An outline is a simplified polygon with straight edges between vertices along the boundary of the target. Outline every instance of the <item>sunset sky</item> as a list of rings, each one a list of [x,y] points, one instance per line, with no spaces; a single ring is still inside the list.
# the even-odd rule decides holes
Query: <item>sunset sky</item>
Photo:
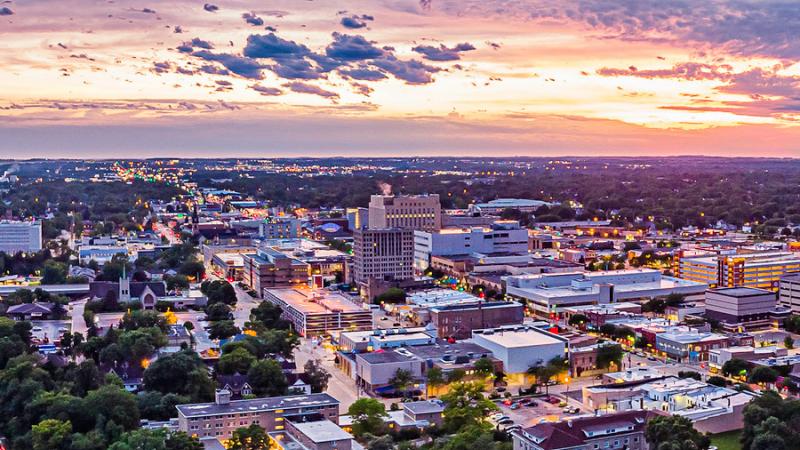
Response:
[[[452,155],[628,155],[691,154],[800,157],[800,9],[794,1],[734,1],[626,0],[622,1],[402,0],[168,1],[18,0],[0,2],[0,157],[301,156],[365,155],[372,156]]]

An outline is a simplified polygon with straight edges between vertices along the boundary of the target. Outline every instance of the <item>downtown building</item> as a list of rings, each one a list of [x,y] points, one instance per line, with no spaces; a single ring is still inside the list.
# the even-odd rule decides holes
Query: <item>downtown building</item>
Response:
[[[413,279],[413,265],[414,243],[412,230],[399,228],[371,228],[354,230],[354,249],[353,280],[360,287],[363,298],[370,300],[381,292],[376,292],[375,282],[399,282]]]
[[[42,224],[38,221],[12,221],[2,220],[0,223],[0,252],[4,252],[7,254],[13,254],[19,252],[39,252],[42,248]]]
[[[369,228],[381,229],[386,228],[400,228],[414,230],[437,231],[442,228],[442,214],[439,196],[437,193],[428,195],[372,195],[370,201],[368,211],[368,224]]]
[[[769,252],[741,253],[726,255],[680,256],[673,263],[673,273],[679,278],[704,283],[713,288],[720,287],[745,287],[765,289],[774,291],[778,290],[781,277],[794,272],[800,272],[800,256],[797,252],[771,251]]]

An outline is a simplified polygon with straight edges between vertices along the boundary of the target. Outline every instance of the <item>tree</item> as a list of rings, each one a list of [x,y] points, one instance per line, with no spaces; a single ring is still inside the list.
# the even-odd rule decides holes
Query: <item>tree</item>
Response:
[[[794,347],[794,340],[791,336],[787,335],[784,340],[784,342],[785,348],[789,349],[793,349]]]
[[[289,329],[289,322],[281,318],[282,309],[278,306],[266,301],[260,303],[257,307],[251,310],[250,319],[251,321],[260,323],[264,328],[271,329]]]
[[[217,366],[217,371],[221,374],[227,375],[237,373],[245,374],[250,368],[256,360],[256,357],[244,348],[239,347],[231,352],[224,353],[219,359]]]
[[[205,267],[203,263],[199,261],[195,260],[188,260],[183,262],[178,269],[178,273],[186,277],[193,278],[198,281],[204,276],[205,272]]]
[[[751,383],[774,383],[777,379],[779,375],[777,371],[770,367],[764,366],[759,366],[751,371],[749,379]]]
[[[160,357],[145,370],[143,378],[145,389],[165,393],[172,393],[189,396],[193,402],[203,402],[214,398],[214,385],[202,360],[194,352],[187,350]]]
[[[102,415],[107,421],[112,421],[126,431],[134,429],[139,426],[139,413],[135,397],[134,395],[126,391],[115,386],[105,385],[96,390],[89,392],[84,402],[86,413],[95,417]]]
[[[678,373],[678,377],[681,378],[691,378],[699,381],[703,379],[700,373],[695,371],[679,371]]]
[[[706,381],[708,384],[723,387],[727,386],[727,381],[725,378],[718,376],[710,376]]]
[[[235,290],[231,284],[223,280],[215,280],[211,281],[204,281],[201,285],[201,292],[206,295],[208,304],[219,303],[224,303],[231,306],[236,304],[237,299]]]
[[[304,371],[309,380],[312,392],[317,393],[327,390],[328,383],[331,377],[330,373],[322,367],[318,360],[308,360],[304,365]]]
[[[576,326],[580,328],[584,328],[585,324],[589,323],[589,318],[582,314],[573,314],[569,319],[568,324],[571,326]]]
[[[615,325],[607,323],[602,324],[599,329],[600,333],[608,337],[613,337],[617,329]]]
[[[359,399],[352,403],[348,409],[348,414],[353,419],[352,431],[355,436],[359,437],[367,433],[375,435],[381,433],[385,427],[384,418],[388,416],[386,412],[384,404],[377,400],[372,398],[365,397]]]
[[[406,293],[403,289],[397,288],[390,288],[383,293],[377,296],[375,300],[378,304],[384,303],[393,304],[398,304],[405,303],[406,297]]]
[[[412,373],[408,370],[400,368],[396,370],[394,375],[388,381],[391,386],[395,388],[395,390],[400,391],[405,397],[406,392],[409,388],[414,382],[414,378]]]
[[[203,450],[204,446],[197,438],[188,435],[186,432],[175,431],[167,434],[166,445],[167,450]]]
[[[211,322],[230,320],[232,316],[230,307],[223,303],[214,303],[206,307],[206,320]]]
[[[624,354],[620,345],[614,344],[608,344],[597,347],[596,366],[599,369],[608,369],[613,364],[618,368],[620,368]]]
[[[443,372],[438,366],[434,366],[427,370],[427,387],[435,389],[445,384],[445,378]]]
[[[32,434],[33,450],[50,450],[65,449],[69,448],[69,437],[72,432],[72,425],[70,421],[64,421],[52,419],[46,419],[37,424],[32,426]]]
[[[745,375],[750,366],[748,362],[740,359],[733,358],[723,364],[722,373],[727,376],[738,376]]]
[[[750,446],[750,450],[783,450],[789,448],[795,448],[796,444],[791,446],[787,444],[786,438],[792,436],[792,431],[777,417],[772,416],[767,418],[762,422],[755,426],[755,438]]]
[[[252,388],[254,393],[259,396],[271,396],[286,395],[288,387],[288,382],[284,373],[280,365],[277,361],[271,359],[258,361],[253,364],[247,373],[248,381]]]
[[[240,333],[240,329],[233,324],[235,323],[231,320],[225,320],[221,321],[211,322],[209,336],[212,339],[226,339],[231,337]]]
[[[706,450],[710,445],[710,439],[693,428],[692,422],[687,418],[680,416],[656,416],[649,421],[646,426],[645,431],[646,440],[650,444],[651,448],[669,450]]]
[[[499,409],[492,401],[485,398],[483,393],[484,385],[479,382],[473,382],[471,383],[456,383],[452,384],[449,391],[440,398],[445,403],[444,420],[442,425],[443,429],[450,433],[455,433],[467,427],[475,425],[480,425],[489,412]]]
[[[268,450],[270,447],[270,441],[264,428],[256,424],[253,424],[245,428],[239,428],[234,431],[228,443],[227,448],[229,450]]]
[[[162,430],[156,430],[138,429],[122,434],[117,441],[110,446],[108,450],[167,450],[165,441],[166,433]]]
[[[67,274],[68,272],[67,265],[53,260],[47,260],[43,267],[42,278],[41,283],[46,285],[49,284],[62,284],[66,282]]]
[[[482,357],[475,362],[474,367],[475,373],[485,377],[490,375],[494,373],[494,365],[490,359],[485,357]]]

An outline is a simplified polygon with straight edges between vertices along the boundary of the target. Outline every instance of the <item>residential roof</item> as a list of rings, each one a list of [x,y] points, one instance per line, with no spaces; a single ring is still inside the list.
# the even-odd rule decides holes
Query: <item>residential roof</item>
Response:
[[[7,314],[20,314],[24,315],[35,314],[51,314],[53,307],[53,303],[47,302],[35,302],[31,303],[26,303],[12,306],[7,309]]]
[[[232,401],[225,404],[210,403],[177,405],[176,407],[181,415],[188,417],[194,417],[227,414],[243,412],[256,412],[291,408],[325,406],[338,406],[340,402],[325,392],[316,394],[272,397]]]
[[[642,432],[648,419],[656,414],[648,411],[627,411],[616,414],[572,419],[556,423],[546,422],[512,433],[526,440],[532,440],[544,450],[552,450],[576,447],[584,444],[594,437],[619,435]],[[596,432],[597,436],[593,436]]]

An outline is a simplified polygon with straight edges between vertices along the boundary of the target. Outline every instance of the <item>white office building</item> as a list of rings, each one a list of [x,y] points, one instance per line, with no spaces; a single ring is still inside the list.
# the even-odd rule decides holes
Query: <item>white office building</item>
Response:
[[[589,305],[643,300],[675,294],[704,294],[707,284],[664,276],[660,271],[652,269],[631,269],[610,271],[561,273],[509,276],[505,278],[507,296],[526,302],[536,315],[544,317],[564,312],[564,308],[570,306]]]
[[[41,222],[37,221],[5,221],[0,221],[0,251],[9,254],[13,254],[19,252],[36,252],[42,249],[42,229]]]
[[[414,231],[414,269],[421,271],[430,266],[431,256],[447,256],[460,255],[510,253],[515,254],[528,252],[528,230],[521,227],[518,221],[497,221],[488,227],[449,228],[434,232]]]
[[[532,366],[543,366],[556,357],[566,357],[568,339],[535,327],[519,325],[472,331],[472,342],[490,351],[495,357],[503,362],[503,369],[506,374],[523,374]]]
[[[441,229],[442,219],[440,200],[438,193],[429,195],[406,195],[402,196],[380,195],[371,195],[368,211],[369,228],[379,229],[388,228],[397,228],[417,230],[435,231]]]

